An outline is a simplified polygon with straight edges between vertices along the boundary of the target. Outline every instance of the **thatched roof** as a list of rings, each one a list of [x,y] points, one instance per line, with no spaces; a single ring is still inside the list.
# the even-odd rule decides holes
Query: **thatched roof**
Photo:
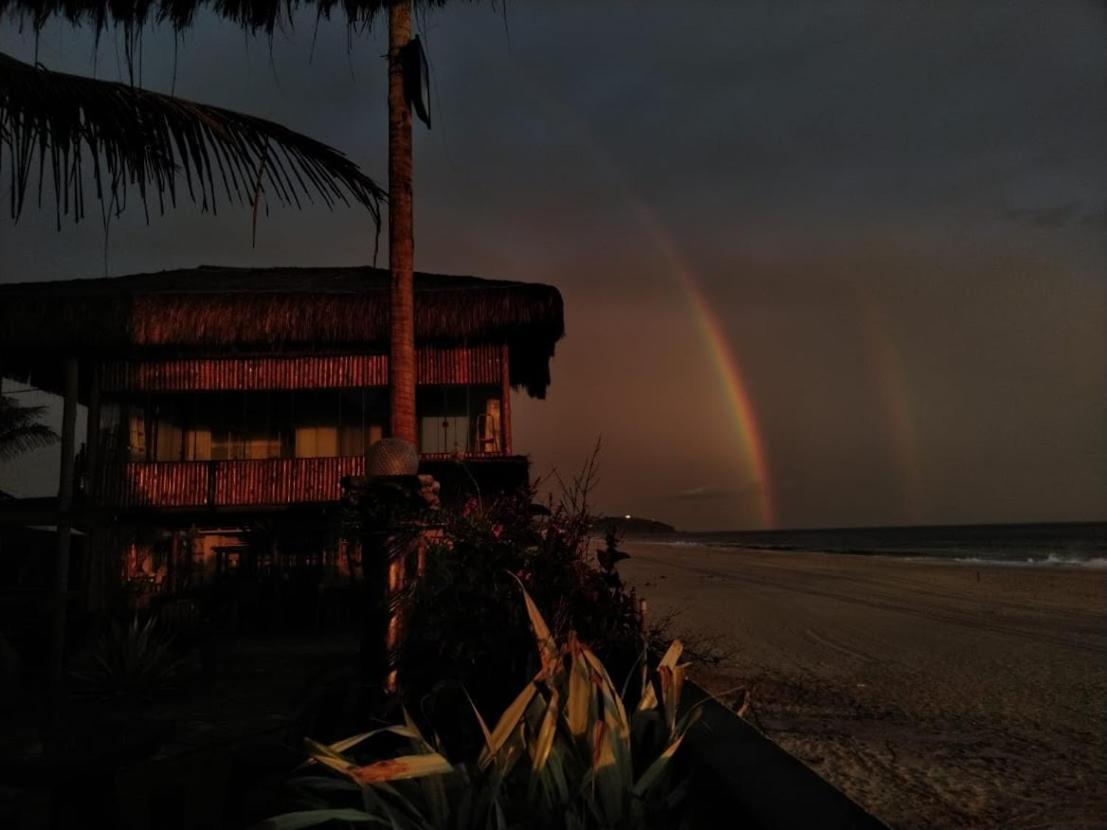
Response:
[[[0,360],[7,377],[38,371],[40,387],[43,373],[53,373],[62,354],[156,358],[182,355],[281,354],[385,351],[388,343],[388,271],[369,267],[325,268],[229,268],[202,266],[198,268],[109,278],[0,285]],[[549,361],[564,330],[562,297],[555,287],[539,284],[417,273],[415,277],[415,325],[417,342],[443,344],[508,343],[511,348],[511,381],[541,398],[549,382]]]

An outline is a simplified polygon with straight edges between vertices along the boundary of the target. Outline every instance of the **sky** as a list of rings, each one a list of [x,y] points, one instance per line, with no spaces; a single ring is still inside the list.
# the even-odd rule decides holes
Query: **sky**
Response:
[[[556,284],[565,298],[567,336],[558,346],[547,400],[514,399],[515,447],[532,455],[534,473],[572,474],[601,440],[595,510],[659,518],[687,530],[1086,520],[1107,519],[1107,49],[1107,5],[1091,0],[860,0],[517,2],[465,4],[420,15],[419,27],[431,65],[433,130],[415,127],[416,264],[418,269]],[[343,150],[378,181],[386,178],[384,29],[348,34],[345,25],[301,15],[270,42],[204,15],[179,43],[162,27],[143,34],[141,80],[148,87],[276,120]],[[373,258],[373,230],[364,211],[273,208],[251,245],[250,209],[225,205],[213,216],[187,204],[148,223],[136,209],[104,229],[96,218],[55,231],[53,206],[0,222],[0,282],[100,276],[195,265],[355,265]],[[38,37],[36,58],[50,68],[118,79],[122,39],[54,22]],[[35,35],[11,20],[0,23],[0,50],[29,61],[36,55]],[[0,487],[25,492],[44,486],[27,465],[0,471]]]

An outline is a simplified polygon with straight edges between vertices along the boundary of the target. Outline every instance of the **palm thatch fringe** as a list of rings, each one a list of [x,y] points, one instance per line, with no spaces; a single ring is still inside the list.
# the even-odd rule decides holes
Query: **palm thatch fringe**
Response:
[[[11,171],[10,208],[13,219],[21,214],[36,166],[40,206],[49,167],[59,227],[63,213],[79,221],[85,213],[85,160],[91,158],[95,195],[114,211],[123,210],[128,186],[136,186],[148,216],[150,190],[154,191],[160,211],[177,202],[178,177],[183,173],[190,199],[215,212],[217,193],[221,190],[229,201],[253,205],[255,221],[260,200],[297,205],[319,199],[329,207],[353,201],[368,208],[379,230],[382,189],[340,152],[275,123],[241,113],[171,97],[124,84],[47,71],[0,53],[0,173],[4,172],[6,154]]]
[[[76,24],[90,23],[100,30],[112,23],[125,27],[130,32],[141,30],[145,25],[166,22],[178,30],[189,27],[198,11],[208,11],[238,24],[249,31],[263,31],[272,33],[281,21],[291,22],[294,14],[299,8],[314,8],[319,17],[328,18],[336,11],[344,13],[350,25],[369,24],[392,4],[392,0],[133,0],[121,3],[116,0],[0,0],[0,15],[31,17],[36,28],[41,28],[51,16],[62,17]],[[415,0],[415,6],[425,8],[445,5],[448,0]]]

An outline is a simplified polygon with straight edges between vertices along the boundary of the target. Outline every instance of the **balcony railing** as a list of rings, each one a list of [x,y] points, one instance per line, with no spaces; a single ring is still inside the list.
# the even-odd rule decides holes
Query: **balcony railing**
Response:
[[[285,458],[254,460],[152,462],[128,462],[105,465],[99,499],[105,506],[124,508],[152,507],[163,508],[196,508],[273,507],[286,505],[337,502],[342,496],[341,480],[345,477],[364,474],[364,460],[362,456],[321,458]],[[466,461],[519,460],[511,456],[482,454],[466,456]],[[447,461],[453,456],[426,454],[423,461]]]

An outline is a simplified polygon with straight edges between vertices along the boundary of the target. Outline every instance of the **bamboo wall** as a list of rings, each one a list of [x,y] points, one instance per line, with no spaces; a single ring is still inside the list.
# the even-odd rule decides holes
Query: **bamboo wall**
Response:
[[[138,391],[143,392],[326,389],[382,387],[388,384],[388,356],[384,353],[286,357],[194,358],[134,361],[108,361],[101,368],[101,389],[106,392]],[[505,350],[499,344],[460,347],[422,347],[417,350],[417,383],[440,385],[481,385],[502,383]]]
[[[205,508],[270,507],[294,504],[313,504],[339,501],[342,495],[341,478],[364,474],[364,456],[349,457],[177,462],[126,462],[105,465],[101,497],[103,505],[121,508],[151,507],[166,508]],[[511,466],[526,460],[494,454],[475,454],[466,457],[471,461],[504,461]],[[451,457],[423,454],[423,461],[447,461]]]
[[[341,497],[341,478],[364,473],[364,459],[360,456],[152,462],[122,461],[104,464],[98,476],[103,505],[124,508],[155,507],[206,509],[337,502]],[[191,358],[106,362],[99,367],[99,389],[106,393],[171,393],[213,391],[330,389],[384,387],[388,382],[388,356],[381,353],[284,357]],[[425,385],[501,385],[508,396],[508,347],[498,344],[461,347],[422,347],[417,350],[417,383]],[[491,443],[492,452],[467,454],[469,460],[502,458],[510,449],[509,402],[504,402],[500,441]],[[435,460],[435,454],[422,454],[423,460]]]

